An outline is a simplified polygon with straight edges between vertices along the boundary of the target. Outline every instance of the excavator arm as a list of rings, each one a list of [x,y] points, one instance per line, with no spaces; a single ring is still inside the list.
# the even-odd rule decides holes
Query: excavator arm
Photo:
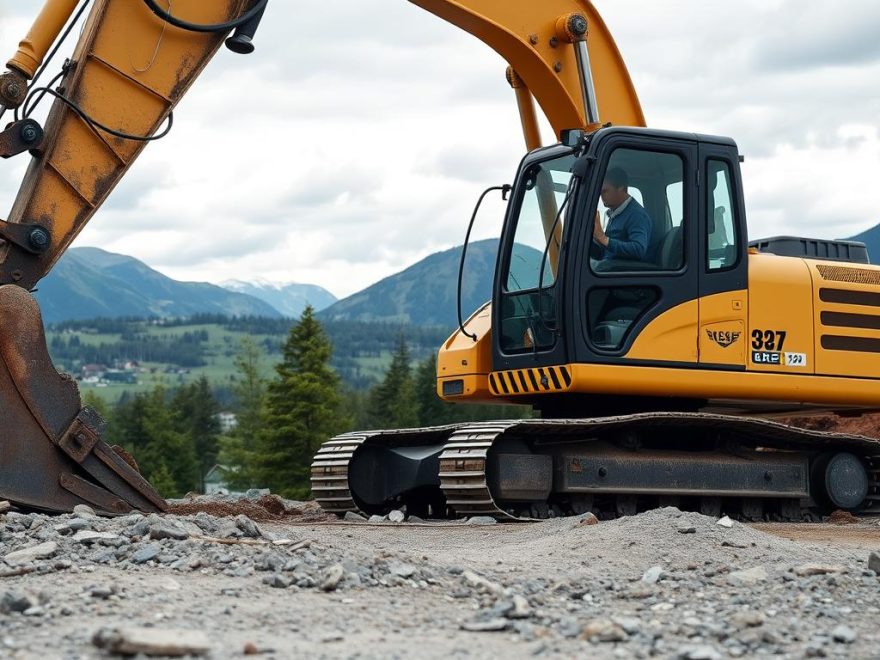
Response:
[[[30,289],[46,274],[97,211],[143,149],[170,125],[174,108],[221,45],[228,31],[196,32],[175,27],[153,12],[146,2],[95,0],[72,57],[65,63],[59,87],[46,92],[55,96],[41,144],[31,149],[34,155],[7,222],[29,226],[18,245],[10,242],[0,250],[0,284],[15,284]],[[50,36],[59,32],[79,3],[74,0],[54,0],[48,2],[32,30],[8,64],[10,71],[32,78],[50,44]],[[197,25],[222,24],[242,15],[255,4],[252,0],[175,0],[172,4],[175,16]]]
[[[162,135],[171,122],[173,110],[234,27],[237,32],[226,41],[230,49],[240,52],[252,51],[251,38],[267,1],[261,0],[178,0],[160,5],[153,0],[94,0],[73,54],[56,78],[44,88],[31,83],[47,54],[81,3],[74,0],[49,0],[0,79],[0,102],[6,110],[15,109],[16,119],[0,136],[0,149],[6,157],[29,150],[33,157],[7,221],[0,222],[0,411],[0,497],[36,509],[68,511],[80,503],[108,513],[123,513],[134,508],[147,511],[164,510],[164,500],[138,472],[132,457],[100,440],[104,422],[92,411],[83,407],[75,381],[56,372],[48,355],[39,308],[28,291],[45,275],[99,208],[145,146]],[[42,93],[55,97],[44,130],[27,115]]]

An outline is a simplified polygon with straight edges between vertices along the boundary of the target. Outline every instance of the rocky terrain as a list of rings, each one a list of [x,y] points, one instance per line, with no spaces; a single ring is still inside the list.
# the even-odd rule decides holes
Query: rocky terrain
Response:
[[[880,646],[880,524],[868,519],[853,525],[765,525],[773,534],[740,523],[667,508],[615,521],[597,522],[591,515],[532,524],[490,524],[486,521],[450,522],[330,521],[311,506],[265,499],[238,504],[201,500],[177,505],[175,515],[98,518],[85,508],[71,515],[47,516],[7,511],[0,521],[0,658],[93,658],[129,653],[203,655],[218,659],[244,656],[355,658],[420,657],[650,657],[704,659],[736,657],[876,657]]]

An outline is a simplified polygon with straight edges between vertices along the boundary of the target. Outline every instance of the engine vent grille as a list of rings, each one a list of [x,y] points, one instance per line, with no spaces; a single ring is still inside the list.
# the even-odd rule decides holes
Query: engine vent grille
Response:
[[[880,270],[873,270],[857,268],[823,265],[815,265],[822,278],[829,281],[833,281],[857,284],[863,284],[880,285]]]

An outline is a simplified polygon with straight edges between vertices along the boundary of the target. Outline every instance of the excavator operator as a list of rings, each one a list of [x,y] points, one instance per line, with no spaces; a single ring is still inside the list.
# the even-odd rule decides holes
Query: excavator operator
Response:
[[[648,248],[651,243],[652,221],[645,209],[629,194],[629,177],[624,169],[617,167],[608,170],[601,191],[602,202],[607,209],[607,224],[603,231],[598,210],[595,219],[593,247],[591,257],[599,261],[622,259],[638,261],[646,261],[648,257]]]

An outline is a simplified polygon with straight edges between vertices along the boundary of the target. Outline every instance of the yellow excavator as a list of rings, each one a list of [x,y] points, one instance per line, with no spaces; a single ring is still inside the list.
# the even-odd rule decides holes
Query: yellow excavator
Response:
[[[880,444],[864,438],[802,431],[757,416],[804,409],[849,410],[879,407],[878,367],[880,276],[852,243],[783,239],[748,245],[737,145],[727,138],[647,130],[636,93],[613,39],[592,4],[581,0],[410,0],[479,38],[511,64],[506,75],[517,96],[528,152],[516,173],[501,239],[492,302],[473,314],[440,349],[437,393],[448,401],[531,404],[543,419],[345,434],[324,444],[311,471],[315,498],[327,511],[378,513],[405,506],[410,513],[439,516],[485,514],[501,519],[529,519],[591,511],[622,515],[662,503],[692,506],[710,514],[733,508],[747,518],[773,513],[787,519],[830,506],[860,511],[877,506]],[[29,293],[97,210],[143,148],[169,131],[174,107],[221,45],[247,53],[268,0],[94,0],[74,52],[50,83],[36,83],[89,1],[49,0],[0,80],[0,104],[14,119],[0,135],[0,156],[30,153],[33,158],[9,216],[0,226],[0,497],[36,509],[66,511],[83,502],[107,513],[162,510],[166,503],[138,473],[131,457],[101,441],[103,421],[82,404],[74,381],[54,370],[48,355],[38,307]],[[650,220],[638,253],[597,248],[596,239],[614,235],[613,225],[597,228],[603,188],[611,179]],[[560,142],[541,147],[535,99]],[[46,95],[55,99],[44,128],[29,115]]]
[[[880,268],[869,265],[863,244],[784,237],[749,244],[738,148],[730,138],[647,129],[625,65],[603,21],[588,1],[412,0],[419,5],[480,38],[508,61],[529,151],[515,175],[500,242],[491,301],[462,324],[439,350],[437,392],[445,401],[530,404],[542,419],[492,422],[437,428],[349,433],[330,440],[318,451],[312,466],[312,491],[326,511],[380,514],[401,506],[418,515],[485,515],[501,519],[534,519],[574,514],[627,515],[657,505],[676,505],[718,516],[723,510],[750,520],[770,516],[791,521],[835,508],[863,512],[880,512],[880,442],[860,437],[800,430],[767,418],[797,411],[877,409],[880,404]],[[626,202],[648,216],[639,241],[596,223],[598,216],[616,217],[619,208],[605,194],[624,190]],[[560,143],[542,148],[532,98],[537,99]]]

